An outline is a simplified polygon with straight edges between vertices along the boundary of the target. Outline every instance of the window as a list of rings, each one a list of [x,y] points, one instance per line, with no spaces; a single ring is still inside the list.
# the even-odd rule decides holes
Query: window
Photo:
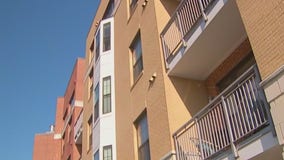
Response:
[[[93,68],[92,68],[89,74],[88,83],[89,92],[88,93],[88,100],[92,97],[93,93]]]
[[[103,78],[103,114],[105,114],[111,112],[111,78],[110,76],[108,77]]]
[[[95,102],[94,109],[94,122],[98,119],[99,115],[99,83],[98,83],[95,89],[95,100],[94,104]]]
[[[89,58],[89,64],[91,62],[94,56],[94,39],[91,44]]]
[[[133,13],[134,10],[138,1],[139,0],[130,0],[130,13]]]
[[[114,0],[110,0],[108,4],[107,8],[104,14],[103,19],[106,19],[112,16],[114,8]]]
[[[111,38],[110,40],[111,32],[111,23],[109,22],[103,25],[103,51],[107,51],[110,50],[111,46]]]
[[[140,34],[139,32],[138,34],[132,43],[130,47],[130,49],[132,56],[133,77],[134,83],[137,80],[143,69],[143,63],[142,54],[142,50]]]
[[[151,159],[150,156],[149,137],[148,132],[148,126],[146,114],[140,118],[136,124],[137,133],[138,149],[138,159],[141,160],[149,160]]]
[[[112,146],[110,145],[108,146],[103,147],[103,160],[112,160]]]
[[[94,155],[94,160],[99,160],[99,150],[97,150]]]
[[[95,41],[96,45],[96,51],[95,49],[96,55],[95,60],[96,62],[100,55],[100,30],[98,30],[96,36],[95,40],[96,42]]]
[[[75,93],[75,89],[72,93],[71,97],[69,101],[69,105],[72,107],[74,107],[75,103],[75,98],[74,100]]]
[[[92,147],[92,116],[91,116],[88,121],[88,138],[87,136],[88,140],[88,149],[89,151]]]

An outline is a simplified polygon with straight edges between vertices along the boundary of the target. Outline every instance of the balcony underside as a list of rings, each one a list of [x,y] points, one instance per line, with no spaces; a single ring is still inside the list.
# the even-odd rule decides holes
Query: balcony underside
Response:
[[[208,19],[206,23],[203,18],[202,18],[185,37],[185,45],[176,52],[174,57],[168,65],[169,71],[169,75],[200,80],[206,79],[210,73],[226,59],[247,37],[239,12],[237,7],[235,1],[230,0],[226,1],[218,0],[213,2],[212,6],[207,9],[208,14],[207,15]]]
[[[78,144],[82,144],[82,131],[81,130],[79,134],[78,132],[76,136],[78,137],[75,137],[75,143]]]

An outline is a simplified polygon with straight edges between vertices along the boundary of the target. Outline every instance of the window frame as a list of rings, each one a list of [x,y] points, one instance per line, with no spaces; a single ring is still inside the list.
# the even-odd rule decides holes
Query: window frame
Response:
[[[137,146],[138,156],[138,160],[151,160],[150,146],[149,141],[149,130],[147,114],[145,112],[136,120],[135,125],[136,130]],[[142,125],[143,121],[145,123],[143,127]],[[145,136],[145,132],[146,133],[146,137],[142,137]],[[146,130],[141,130],[144,128]],[[143,140],[142,138],[147,138]]]
[[[99,84],[101,83],[98,82],[95,88],[94,104],[94,122],[96,122],[99,117],[100,113],[99,114],[100,108],[99,110],[100,106],[99,108],[100,102],[100,88]]]
[[[88,140],[87,151],[91,150],[92,146],[92,141],[93,141],[92,137],[93,133],[92,134],[93,123],[93,119],[92,121],[93,117],[92,115],[91,115],[88,121],[88,135],[87,136]]]
[[[139,77],[142,73],[144,69],[143,60],[143,56],[142,43],[140,31],[136,34],[136,35],[129,48],[131,53],[132,74],[133,82],[136,82],[139,78]]]
[[[100,28],[98,28],[96,33],[95,36],[95,45],[94,43],[95,47],[95,63],[97,61],[100,55],[100,47],[101,49],[100,44],[101,46],[100,39],[101,37],[100,32]]]
[[[112,145],[106,145],[108,146],[104,146],[103,149],[103,160],[111,160],[113,159],[113,156]],[[107,149],[110,149],[110,156],[112,157],[106,157],[105,152]],[[110,158],[111,159],[109,159],[109,158]]]
[[[99,148],[94,154],[94,160],[98,160],[100,159],[99,156]],[[97,158],[98,159],[96,159],[96,158]]]
[[[102,99],[103,105],[103,114],[106,114],[112,112],[112,101],[111,96],[112,90],[111,86],[112,88],[111,81],[111,76],[106,76],[108,77],[104,77],[103,80],[102,92],[103,100]],[[109,86],[107,86],[109,89],[109,93],[105,93],[106,91],[106,86],[105,86],[108,81],[109,81]],[[109,100],[109,102],[107,103],[105,103],[105,100]],[[109,104],[109,106],[106,106],[106,104]],[[106,99],[107,98],[109,99]]]
[[[103,47],[102,45],[103,52],[105,52],[111,50],[111,24],[113,23],[109,22],[107,22],[103,24],[103,30],[102,28],[103,32],[102,41],[103,45],[102,43]],[[109,27],[106,27],[107,26]],[[109,34],[106,34],[107,33]]]

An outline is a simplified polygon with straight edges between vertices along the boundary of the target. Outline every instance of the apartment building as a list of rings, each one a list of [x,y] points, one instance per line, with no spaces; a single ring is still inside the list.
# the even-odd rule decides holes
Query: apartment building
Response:
[[[179,159],[282,159],[283,145],[283,119],[281,115],[283,102],[283,66],[284,62],[283,43],[283,1],[279,0],[268,1],[222,0],[108,0],[101,1],[86,40],[86,68],[84,80],[84,110],[83,114],[82,159],[116,159],[120,160]]]
[[[66,160],[77,159],[81,158],[82,149],[81,142],[77,140],[80,135],[80,131],[82,130],[82,126],[79,125],[80,120],[82,121],[83,95],[83,79],[85,67],[85,60],[82,58],[78,58],[74,66],[73,71],[66,89],[64,96],[57,99],[55,122],[51,127],[50,131],[46,133],[35,134],[34,145],[33,160]]]
[[[58,99],[56,117],[54,129],[49,132],[35,135],[34,159],[52,159],[115,160],[159,160],[218,159],[248,159],[259,160],[284,158],[283,150],[284,142],[283,129],[284,119],[282,115],[284,102],[284,49],[283,38],[284,4],[282,0],[265,1],[261,0],[109,0],[105,0],[100,3],[86,39],[86,60],[78,59],[75,66],[64,96]]]

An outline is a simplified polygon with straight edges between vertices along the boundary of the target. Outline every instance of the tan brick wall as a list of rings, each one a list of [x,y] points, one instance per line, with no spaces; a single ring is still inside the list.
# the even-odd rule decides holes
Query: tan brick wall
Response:
[[[284,64],[284,28],[284,0],[274,0],[270,1],[264,0],[237,0],[237,2],[247,33],[252,46],[253,51],[263,80]]]
[[[164,88],[163,71],[164,66],[160,49],[159,33],[157,27],[155,14],[154,1],[148,1],[148,4],[143,9],[142,4],[145,1],[139,1],[133,14],[131,16],[128,12],[128,5],[127,1],[122,1],[115,16],[115,63],[116,107],[116,118],[117,140],[117,159],[137,159],[137,148],[134,122],[142,112],[146,109],[148,122],[151,154],[151,159],[159,159],[167,153],[172,150],[171,141],[171,134],[169,128],[168,114],[167,112]],[[139,29],[140,29],[142,45],[144,70],[139,80],[134,85],[131,81],[131,65],[129,47]],[[150,85],[149,80],[153,73],[158,74],[152,85]],[[127,141],[127,145],[125,145],[125,141]],[[123,36],[123,42],[121,39]]]

